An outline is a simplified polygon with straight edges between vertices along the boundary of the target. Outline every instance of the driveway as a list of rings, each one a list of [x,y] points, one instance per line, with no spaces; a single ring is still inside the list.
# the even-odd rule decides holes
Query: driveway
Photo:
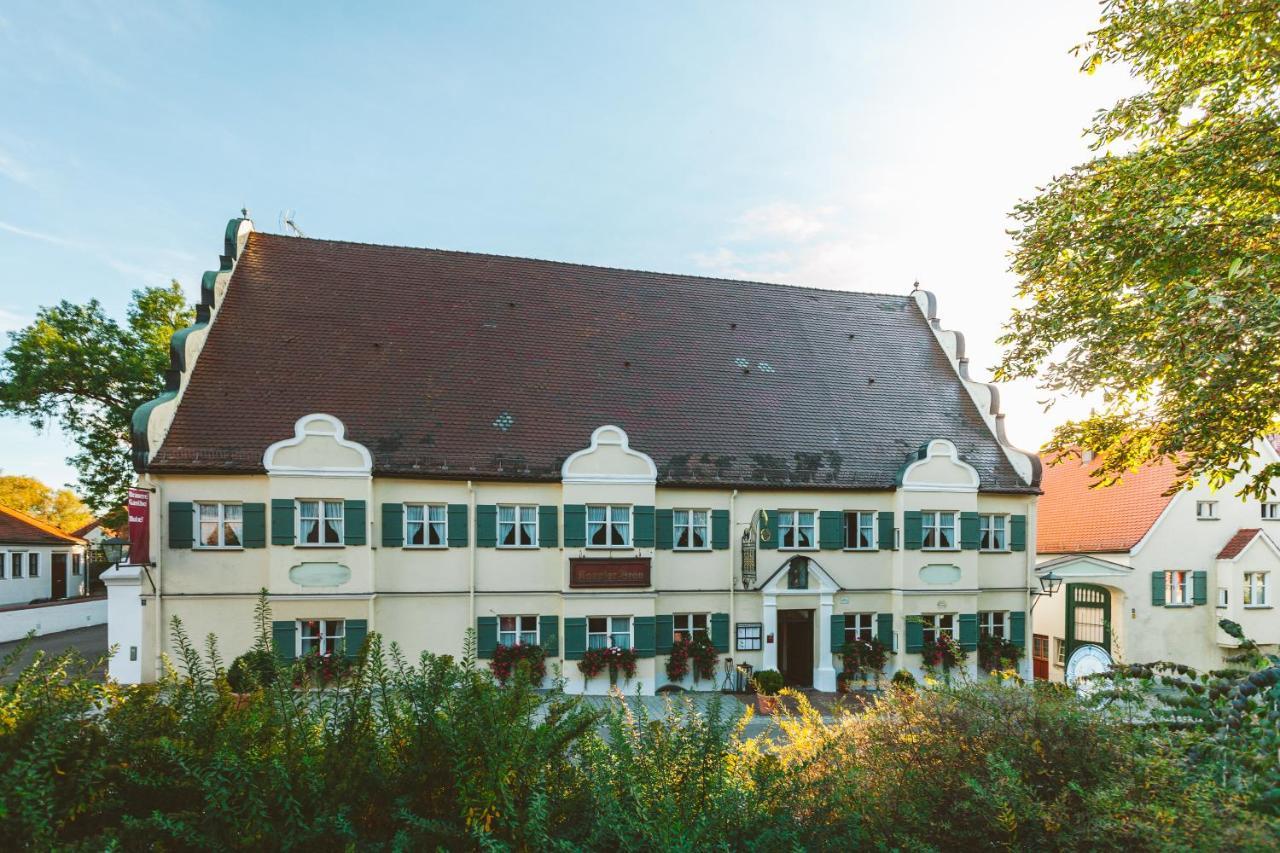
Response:
[[[6,672],[0,675],[0,681],[9,682],[14,680],[17,671],[29,663],[36,653],[42,651],[48,656],[56,656],[69,649],[75,649],[87,660],[97,660],[107,652],[107,625],[99,625],[58,633],[50,634],[34,638],[24,650],[18,661]],[[25,641],[0,643],[0,660],[5,658]],[[94,673],[97,679],[102,680],[105,676],[105,670],[100,668]]]

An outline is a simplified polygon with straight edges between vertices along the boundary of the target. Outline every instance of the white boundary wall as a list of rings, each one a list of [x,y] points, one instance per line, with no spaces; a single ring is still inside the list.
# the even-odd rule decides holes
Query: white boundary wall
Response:
[[[20,640],[33,630],[40,636],[91,626],[105,624],[107,620],[107,599],[103,597],[89,599],[73,599],[54,604],[40,605],[0,612],[0,642]]]

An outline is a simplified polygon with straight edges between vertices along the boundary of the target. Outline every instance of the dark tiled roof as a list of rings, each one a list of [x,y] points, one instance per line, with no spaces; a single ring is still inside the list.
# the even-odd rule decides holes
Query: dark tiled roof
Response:
[[[53,525],[22,512],[0,504],[0,543],[26,545],[58,545],[81,544],[85,541],[77,536],[69,534]]]
[[[1233,559],[1243,552],[1248,545],[1252,542],[1255,536],[1262,531],[1258,528],[1244,528],[1237,531],[1217,555],[1217,559]]]
[[[1033,491],[1014,471],[911,298],[602,268],[508,257],[315,240],[253,233],[247,243],[168,435],[148,467],[155,471],[259,471],[265,446],[292,435],[296,418],[315,411],[337,416],[374,457],[375,473],[450,478],[557,480],[563,458],[586,445],[594,428],[610,422],[626,429],[634,447],[654,457],[662,483],[889,488],[908,454],[931,438],[948,437],[979,473],[986,490]]]

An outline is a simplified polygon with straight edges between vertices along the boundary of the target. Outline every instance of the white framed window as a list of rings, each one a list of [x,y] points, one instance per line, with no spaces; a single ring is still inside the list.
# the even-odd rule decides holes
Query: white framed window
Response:
[[[498,505],[497,510],[497,545],[501,548],[527,548],[536,547],[538,543],[538,507],[534,505]]]
[[[705,550],[710,547],[709,532],[709,510],[678,509],[673,511],[673,517],[674,549],[679,550]]]
[[[587,547],[600,548],[629,547],[631,542],[631,507],[627,505],[588,505],[586,509]]]
[[[196,532],[196,547],[203,549],[237,549],[243,547],[243,506],[238,503],[200,502],[196,504],[196,515],[198,528]]]
[[[324,656],[342,653],[345,637],[345,619],[313,619],[311,620],[297,620],[297,655],[304,656],[317,653]]]
[[[81,554],[71,554],[71,574],[78,577],[82,571],[82,562],[83,558]]]
[[[297,504],[298,514],[298,544],[304,546],[331,546],[343,544],[344,504],[339,500],[299,500]]]
[[[1263,502],[1260,506],[1261,520],[1280,520],[1280,502]]]
[[[872,550],[876,549],[875,532],[875,513],[865,511],[845,512],[845,550]]]
[[[858,640],[869,641],[875,639],[875,613],[847,613],[845,617],[845,628],[843,642],[848,643]],[[833,638],[834,642],[840,638]]]
[[[632,644],[632,634],[631,617],[627,616],[587,617],[587,633],[588,649],[594,649],[610,647],[629,649]]]
[[[1218,517],[1218,502],[1213,500],[1201,500],[1196,502],[1196,516],[1198,520],[1216,520]]]
[[[25,552],[10,552],[10,577],[13,579],[21,579],[24,575]]]
[[[1188,605],[1192,603],[1191,586],[1191,572],[1183,570],[1165,571],[1165,605]]]
[[[1217,608],[1222,609],[1229,607],[1229,597],[1228,588],[1224,587],[1217,587]]]
[[[1065,639],[1060,637],[1053,637],[1054,643],[1055,665],[1059,667],[1065,667],[1066,653],[1066,646]]]
[[[0,551],[0,580],[8,578],[7,567],[8,569],[8,561],[6,552]]]
[[[978,615],[979,633],[983,635],[1004,639],[1009,639],[1008,632],[1008,613],[1001,611],[980,611]]]
[[[447,546],[447,506],[443,504],[405,504],[405,542],[407,547],[421,547],[442,548]]]
[[[985,551],[1008,551],[1008,516],[999,514],[984,514],[979,516],[979,549]]]
[[[956,546],[956,513],[952,511],[925,511],[921,513],[922,527],[922,549],[929,550],[954,550]]]
[[[30,578],[39,578],[41,569],[40,558],[40,554],[36,552],[29,552],[27,556],[27,576]]]
[[[785,510],[778,512],[779,547],[785,549],[814,549],[816,541],[815,528],[816,511],[803,511]]]
[[[673,638],[677,640],[681,639],[690,640],[696,634],[708,635],[709,617],[704,613],[673,614]]]
[[[956,638],[957,622],[955,614],[947,613],[929,613],[919,615],[923,625],[923,640],[926,644],[936,641],[938,637],[944,633]]]
[[[517,644],[534,645],[539,642],[538,627],[538,617],[534,615],[521,615],[517,616],[498,616],[498,644],[505,646],[513,646]]]
[[[1243,578],[1242,603],[1244,607],[1265,607],[1269,605],[1269,572],[1245,572]]]

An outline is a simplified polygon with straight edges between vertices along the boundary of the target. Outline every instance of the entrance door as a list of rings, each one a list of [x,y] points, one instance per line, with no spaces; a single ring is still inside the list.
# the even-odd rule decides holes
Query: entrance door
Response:
[[[813,646],[814,638],[812,610],[778,610],[779,636],[779,650],[778,655],[780,671],[787,685],[795,687],[811,687],[813,683]]]
[[[1066,646],[1065,655],[1068,660],[1078,647],[1090,644],[1098,646],[1111,653],[1111,594],[1106,588],[1090,584],[1074,583],[1067,585],[1066,622]]]
[[[1032,645],[1033,676],[1034,680],[1049,680],[1049,640],[1047,635],[1034,634]]]
[[[51,599],[62,599],[67,597],[67,555],[63,553],[54,553],[52,556],[50,573],[51,587]]]

